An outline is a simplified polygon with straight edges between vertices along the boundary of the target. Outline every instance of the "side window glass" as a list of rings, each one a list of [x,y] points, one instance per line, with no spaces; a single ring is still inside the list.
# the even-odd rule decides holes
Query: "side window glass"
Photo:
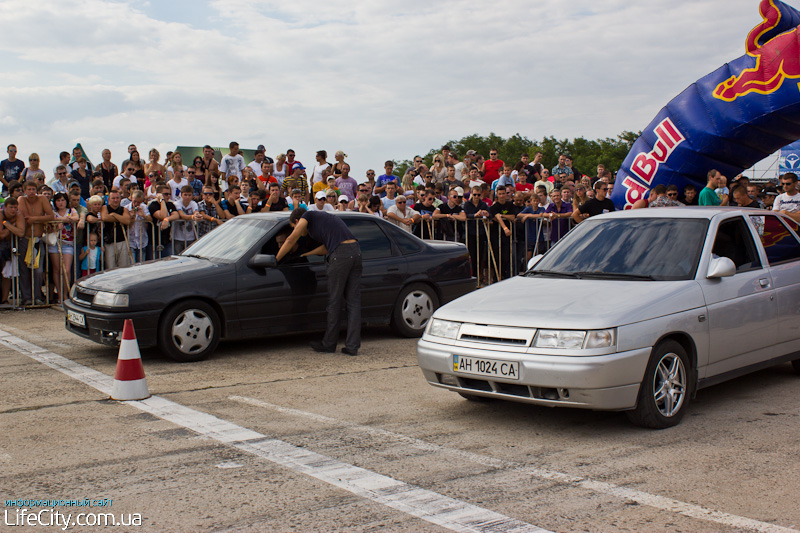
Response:
[[[358,241],[362,255],[362,260],[371,260],[392,257],[392,249],[391,242],[375,222],[362,220],[347,220],[347,224],[350,230]]]
[[[751,218],[757,230],[768,259],[770,265],[775,265],[800,259],[800,243],[789,230],[779,217],[772,215],[751,215]]]
[[[736,218],[724,221],[719,225],[712,252],[717,256],[730,258],[736,266],[738,273],[761,268],[761,263],[748,226],[741,216]]]
[[[402,254],[407,255],[418,252],[422,248],[422,244],[420,240],[409,233],[399,229],[392,227],[393,231],[391,233]]]

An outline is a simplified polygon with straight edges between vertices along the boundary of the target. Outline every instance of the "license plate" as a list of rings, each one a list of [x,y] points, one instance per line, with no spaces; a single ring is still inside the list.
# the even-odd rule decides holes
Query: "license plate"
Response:
[[[471,374],[519,380],[519,363],[492,359],[487,359],[456,355],[453,355],[453,370],[458,373]]]
[[[81,327],[85,327],[85,315],[69,310],[67,312],[67,319],[72,323],[76,325]]]

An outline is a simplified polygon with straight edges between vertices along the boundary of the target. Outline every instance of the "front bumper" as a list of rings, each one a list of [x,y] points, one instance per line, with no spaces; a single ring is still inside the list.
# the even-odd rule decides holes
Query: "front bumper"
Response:
[[[158,311],[152,311],[130,312],[126,310],[114,311],[103,311],[78,305],[71,300],[66,300],[63,305],[65,312],[65,326],[68,331],[98,343],[114,346],[119,345],[125,319],[132,319],[137,341],[140,347],[157,346]],[[67,310],[82,314],[85,318],[85,327],[81,327],[67,320]]]
[[[639,389],[652,349],[646,348],[595,356],[576,356],[550,355],[514,352],[456,345],[440,344],[424,338],[418,342],[417,349],[419,365],[426,379],[431,385],[471,395],[498,398],[531,404],[605,410],[626,410],[635,408]],[[519,380],[453,372],[453,354],[505,361],[519,361]]]

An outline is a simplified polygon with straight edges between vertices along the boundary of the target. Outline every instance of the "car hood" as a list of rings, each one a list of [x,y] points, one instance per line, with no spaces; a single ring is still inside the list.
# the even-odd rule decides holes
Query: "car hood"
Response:
[[[141,286],[143,282],[147,282],[154,289],[179,277],[184,282],[193,275],[203,277],[227,265],[216,263],[208,260],[191,257],[177,256],[173,256],[159,260],[150,261],[135,265],[113,269],[95,274],[78,282],[80,286],[91,289],[114,292],[123,293],[135,286]]]
[[[463,296],[435,311],[436,318],[470,323],[524,327],[540,327],[556,329],[600,329],[621,326],[704,306],[705,302],[699,285],[694,281],[635,281],[571,279],[517,276]]]

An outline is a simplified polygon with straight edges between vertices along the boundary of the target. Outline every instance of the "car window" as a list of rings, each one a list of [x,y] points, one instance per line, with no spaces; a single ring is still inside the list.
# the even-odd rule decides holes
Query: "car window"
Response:
[[[357,220],[351,219],[346,221],[349,228],[358,241],[361,250],[362,260],[371,260],[392,257],[392,246],[389,239],[378,226],[377,223],[370,220]]]
[[[409,233],[391,226],[390,225],[392,235],[402,254],[407,255],[415,253],[421,250],[422,246],[422,242],[417,238],[413,236]]]
[[[751,218],[757,230],[768,259],[769,265],[775,265],[800,259],[800,243],[778,216],[772,215],[751,215]]]
[[[727,257],[733,261],[736,266],[738,273],[761,268],[762,266],[748,226],[741,216],[721,222],[718,228],[712,251],[716,256]]]

